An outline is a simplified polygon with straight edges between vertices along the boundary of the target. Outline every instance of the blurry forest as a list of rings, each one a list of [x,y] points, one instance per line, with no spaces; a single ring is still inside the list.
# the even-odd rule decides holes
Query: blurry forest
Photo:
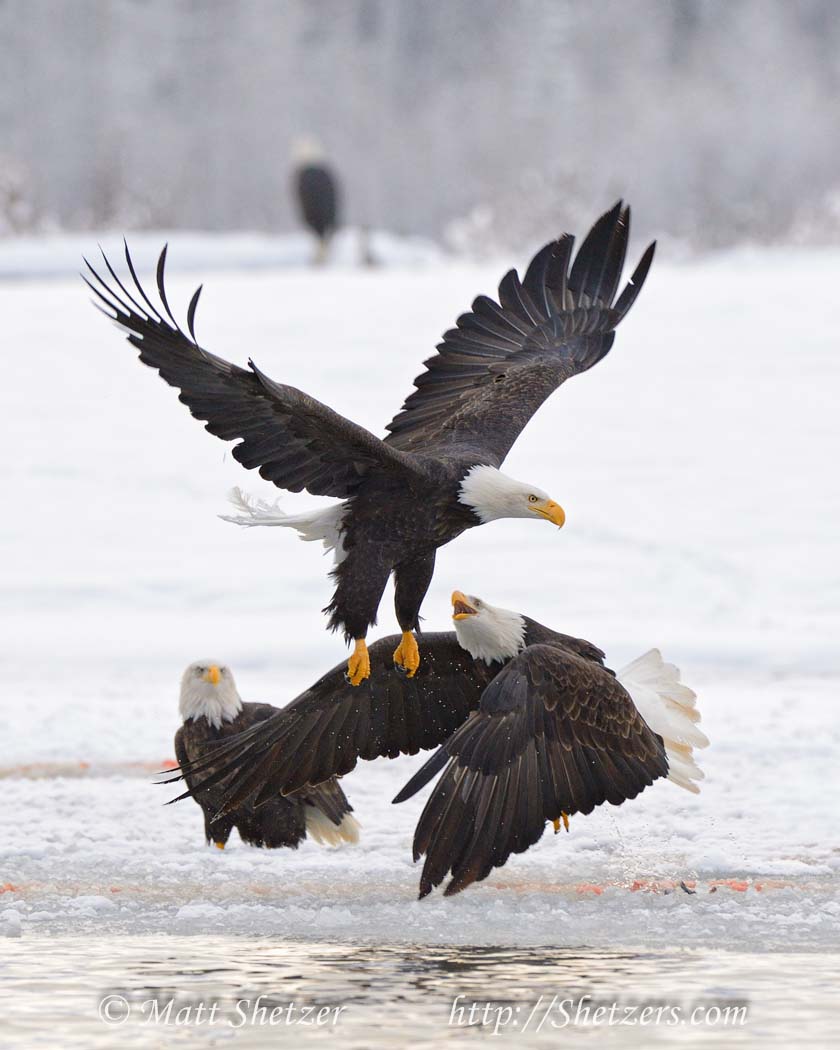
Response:
[[[700,249],[751,241],[827,241],[840,232],[840,4],[832,0],[322,0],[0,0],[0,233],[65,229],[166,227],[284,231],[296,225],[288,188],[290,147],[298,136],[316,136],[344,178],[347,222],[442,238],[469,246],[530,242],[625,195],[644,216],[645,225]]]

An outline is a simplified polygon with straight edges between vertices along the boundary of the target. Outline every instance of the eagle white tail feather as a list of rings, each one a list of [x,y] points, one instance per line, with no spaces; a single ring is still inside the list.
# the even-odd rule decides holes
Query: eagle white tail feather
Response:
[[[669,780],[691,792],[698,793],[700,788],[695,782],[704,779],[704,774],[695,761],[692,750],[708,746],[709,740],[697,725],[701,717],[696,708],[696,693],[680,682],[680,670],[674,665],[664,661],[658,649],[652,649],[629,664],[618,673],[618,679],[627,690],[648,725],[663,738],[669,765]]]
[[[317,807],[305,805],[305,819],[307,835],[313,839],[321,845],[330,846],[338,846],[344,843],[356,844],[359,840],[360,826],[351,813],[345,814],[340,825],[336,825]]]
[[[343,502],[325,509],[296,515],[288,515],[279,509],[279,500],[272,503],[262,500],[243,492],[239,487],[234,487],[228,494],[229,502],[240,512],[235,515],[220,515],[221,519],[244,527],[265,526],[294,528],[305,542],[321,541],[325,549],[334,551],[336,564],[345,556],[342,533],[343,519],[346,507]]]

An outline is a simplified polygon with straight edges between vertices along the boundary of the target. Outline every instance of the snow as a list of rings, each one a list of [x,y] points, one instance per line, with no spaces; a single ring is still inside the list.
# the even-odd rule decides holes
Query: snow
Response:
[[[260,270],[303,266],[313,259],[315,242],[308,233],[274,235],[246,232],[220,236],[201,231],[180,231],[175,235],[162,231],[144,231],[127,234],[135,264],[148,270],[155,265],[162,247],[170,238],[177,244],[177,255],[170,255],[167,262],[168,273],[188,269],[205,274],[219,269]],[[122,259],[123,234],[106,233],[99,236],[88,234],[22,235],[0,239],[0,279],[74,278],[83,267],[82,258],[86,256],[95,266],[102,248],[112,257]],[[354,228],[344,228],[331,241],[329,266],[339,268],[358,266],[362,246],[367,242],[373,260],[406,266],[430,265],[441,259],[441,249],[433,242],[420,237],[398,237],[385,230],[362,231]]]
[[[243,697],[283,704],[345,655],[341,641],[323,630],[330,561],[283,530],[242,530],[218,520],[232,484],[274,500],[277,491],[241,469],[91,306],[80,280],[62,276],[96,245],[69,237],[25,255],[0,245],[0,311],[13,365],[0,389],[0,414],[8,433],[0,480],[7,499],[0,537],[5,552],[1,721],[4,804],[0,813],[0,932],[8,935],[264,933],[325,940],[814,950],[837,946],[840,911],[836,806],[840,656],[836,389],[840,375],[832,311],[840,252],[741,252],[678,265],[660,257],[608,360],[555,395],[529,426],[506,463],[510,474],[544,488],[567,509],[566,527],[505,520],[474,530],[443,550],[424,611],[428,628],[447,628],[450,591],[456,587],[598,643],[616,668],[655,644],[697,691],[710,748],[699,756],[707,777],[697,798],[661,782],[633,802],[578,819],[458,898],[415,900],[419,870],[411,861],[411,837],[423,798],[395,807],[389,801],[423,758],[362,764],[343,782],[363,829],[357,847],[263,852],[232,841],[224,852],[204,847],[199,809],[191,802],[162,806],[174,791],[151,784],[151,772],[172,756],[180,672],[196,655],[215,655],[232,665]],[[207,348],[241,362],[248,358],[381,434],[438,338],[478,292],[491,292],[511,260],[479,265],[383,245],[384,267],[355,270],[349,257],[322,272],[308,268],[301,243],[254,246],[252,239],[171,237],[170,304],[183,310],[195,285],[205,283],[196,329]],[[292,513],[329,502],[284,493],[281,506]],[[149,278],[157,243],[144,236],[137,258]],[[390,594],[385,594],[377,633],[395,630]]]
[[[21,937],[22,931],[21,913],[16,909],[10,907],[0,911],[0,936],[11,937]]]

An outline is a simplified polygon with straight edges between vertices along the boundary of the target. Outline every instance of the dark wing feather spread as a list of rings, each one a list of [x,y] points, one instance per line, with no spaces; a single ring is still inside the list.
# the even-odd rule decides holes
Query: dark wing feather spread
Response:
[[[196,418],[206,421],[205,429],[224,440],[238,441],[232,454],[247,469],[259,468],[259,474],[279,487],[296,492],[306,489],[312,494],[346,498],[354,494],[363,478],[372,470],[388,471],[404,476],[410,469],[410,458],[296,388],[275,383],[250,362],[250,369],[240,368],[200,348],[195,338],[194,322],[200,287],[190,302],[187,319],[188,334],[180,329],[169,308],[164,283],[166,247],[161,254],[156,275],[162,310],[154,305],[140,284],[126,246],[126,260],[136,291],[132,295],[103,254],[110,280],[106,280],[85,260],[94,280],[84,280],[128,334],[128,341],[138,349],[141,361],[157,370],[166,383],[180,390],[179,398]]]
[[[478,705],[483,688],[491,678],[458,644],[454,632],[424,634],[423,660],[415,677],[409,678],[395,670],[392,655],[400,637],[381,638],[369,648],[372,676],[355,688],[346,683],[344,663],[336,667],[277,714],[234,738],[201,761],[181,766],[178,776],[164,780],[164,784],[185,778],[190,788],[179,799],[211,787],[225,796],[219,813],[228,812],[250,799],[256,806],[280,793],[286,794],[352,771],[357,761],[415,753],[441,745]]]
[[[337,827],[353,809],[336,779],[332,779],[322,784],[293,793],[288,797],[276,796],[258,808],[248,801],[220,815],[225,803],[224,784],[218,781],[208,786],[200,783],[202,778],[190,774],[186,778],[194,797],[205,813],[205,827],[209,841],[227,839],[232,826],[236,827],[242,840],[251,845],[264,848],[296,847],[306,836],[306,818],[299,804],[315,806]],[[234,720],[216,730],[203,719],[186,723],[178,729],[175,738],[175,752],[179,764],[183,769],[192,764],[204,766],[204,776],[208,778],[218,770],[218,760],[213,757],[221,747],[278,713],[278,709],[268,704],[244,703],[240,712]]]
[[[192,762],[203,761],[218,745],[214,732],[202,719],[200,723],[192,722],[180,726],[176,732],[174,741],[176,758],[180,767],[186,767]],[[205,827],[208,831],[208,842],[212,836],[214,817],[223,804],[223,796],[218,787],[211,786],[199,791],[196,779],[188,778],[187,782],[191,789],[195,788],[193,796],[205,815]],[[232,817],[218,825],[220,839],[225,839],[236,819]],[[211,763],[207,768],[208,776],[215,770]]]
[[[426,857],[420,883],[421,898],[451,874],[446,894],[456,893],[503,865],[511,854],[523,852],[541,838],[547,821],[559,819],[562,814],[588,813],[605,801],[616,805],[633,797],[659,777],[667,775],[668,766],[661,738],[649,729],[621,684],[603,667],[555,645],[532,644],[502,670],[484,692],[479,708],[397,797],[402,800],[421,787],[448,760],[418,822],[414,843],[414,858]]]
[[[625,258],[631,213],[620,201],[589,232],[570,267],[574,238],[567,234],[544,247],[531,261],[523,281],[511,270],[500,283],[498,303],[483,295],[474,300],[472,311],[458,317],[457,327],[446,332],[435,356],[425,361],[426,369],[415,381],[416,388],[389,426],[388,445],[407,451],[469,452],[479,461],[499,466],[526,424],[543,402],[564,380],[593,366],[611,349],[615,328],[630,309],[642,286],[653,258],[654,243],[647,248],[624,291],[615,299]]]
[[[316,807],[336,826],[340,825],[345,815],[354,811],[336,778],[333,778],[318,785],[303,788],[289,796],[291,800],[298,799],[306,804]],[[260,807],[259,812],[266,807]]]

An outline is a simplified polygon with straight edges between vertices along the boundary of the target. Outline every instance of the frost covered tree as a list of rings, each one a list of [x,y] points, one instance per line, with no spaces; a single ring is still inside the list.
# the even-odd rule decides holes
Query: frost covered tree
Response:
[[[138,0],[6,0],[0,4],[0,63],[6,76],[0,99],[0,143],[9,163],[25,173],[24,213],[53,216],[65,228],[163,226],[284,230],[295,224],[288,188],[289,145],[300,135],[316,135],[343,173],[348,223],[439,235],[453,223],[453,240],[481,245],[531,243],[567,224],[582,222],[620,193],[631,198],[650,226],[705,247],[743,239],[776,240],[808,228],[816,232],[840,185],[840,138],[835,131],[840,99],[840,11],[834,0],[603,0],[595,5],[563,0],[339,0],[239,1]]]

